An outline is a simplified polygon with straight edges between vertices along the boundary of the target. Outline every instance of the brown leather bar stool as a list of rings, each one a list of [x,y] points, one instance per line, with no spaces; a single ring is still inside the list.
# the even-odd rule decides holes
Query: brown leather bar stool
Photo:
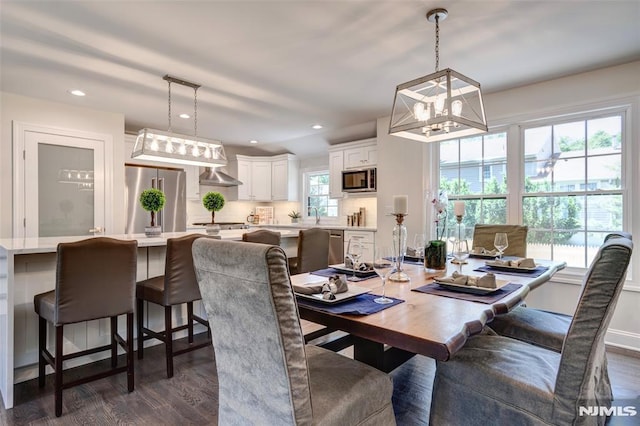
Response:
[[[143,359],[144,353],[144,341],[155,338],[165,343],[167,378],[173,377],[173,357],[180,354],[211,345],[211,336],[208,321],[198,316],[193,314],[193,302],[201,299],[199,288],[196,280],[191,249],[193,241],[204,236],[197,234],[193,234],[177,238],[168,238],[167,243],[164,275],[148,279],[137,283],[136,290],[137,311],[138,359]],[[164,307],[164,317],[165,327],[163,331],[156,332],[144,326],[144,301],[153,303]],[[187,303],[187,323],[177,327],[172,326],[172,306]],[[173,333],[187,329],[189,346],[178,350],[173,350]],[[207,327],[208,338],[205,342],[194,344],[194,321]]]
[[[266,229],[260,229],[255,231],[242,234],[242,241],[247,242],[251,242],[267,244],[280,246],[281,240],[281,236],[280,232],[271,231]]]
[[[54,370],[55,378],[55,414],[59,417],[62,413],[62,390],[122,372],[127,372],[127,387],[129,392],[134,391],[133,350],[133,318],[137,260],[137,241],[125,241],[102,237],[71,243],[60,243],[57,248],[56,288],[51,291],[34,296],[34,308],[39,317],[39,387],[45,386],[45,370],[47,362]],[[107,345],[63,355],[63,331],[64,325],[110,317],[111,335],[111,343]],[[63,361],[103,351],[111,349],[111,369],[63,384]],[[55,357],[47,349],[47,321],[55,326]],[[125,341],[117,332],[117,316],[126,314],[127,337]],[[126,355],[126,366],[117,367],[117,348],[118,344],[124,348]]]

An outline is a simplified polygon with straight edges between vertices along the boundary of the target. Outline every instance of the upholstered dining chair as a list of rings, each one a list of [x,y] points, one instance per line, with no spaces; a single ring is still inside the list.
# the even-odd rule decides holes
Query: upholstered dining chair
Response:
[[[45,368],[48,363],[54,370],[54,386],[55,414],[58,418],[62,413],[62,390],[122,372],[127,372],[127,388],[130,393],[134,390],[133,348],[133,319],[137,261],[137,240],[127,241],[104,237],[98,237],[71,243],[61,243],[57,245],[56,290],[34,295],[34,309],[39,318],[39,372],[38,381],[40,388],[45,386]],[[64,325],[93,320],[101,318],[110,318],[110,344],[67,354],[63,353]],[[111,350],[111,369],[66,382],[63,381],[63,361],[107,350]],[[55,326],[55,356],[47,348],[47,322]],[[119,336],[117,328],[117,317],[126,314],[126,340]],[[119,344],[126,352],[126,365],[118,367],[117,353]]]
[[[164,275],[151,278],[137,283],[136,288],[137,314],[137,347],[138,359],[144,359],[144,341],[151,339],[157,339],[165,343],[166,365],[167,378],[172,378],[174,373],[173,357],[188,352],[211,345],[210,330],[207,330],[208,338],[198,343],[194,343],[194,322],[209,328],[209,322],[193,313],[193,303],[201,298],[195,275],[191,251],[193,242],[197,239],[205,236],[198,234],[192,234],[181,237],[167,239]],[[164,331],[154,331],[144,326],[144,302],[154,303],[164,308]],[[173,325],[172,314],[172,306],[187,305],[187,323],[177,327]],[[180,349],[175,349],[173,342],[173,333],[187,329],[188,345]]]
[[[219,390],[218,424],[337,425],[394,425],[395,421],[391,401],[393,383],[388,375],[357,361],[318,347],[304,344],[298,311],[288,272],[286,255],[280,247],[252,243],[240,244],[224,241],[200,239],[193,244],[193,254],[198,282],[212,331]]]
[[[297,261],[291,273],[304,273],[327,268],[329,264],[329,256],[330,234],[328,230],[316,228],[304,229],[299,231],[297,246]]]
[[[580,415],[580,407],[607,406],[611,401],[602,400],[599,381],[604,349],[604,337],[623,285],[634,244],[628,238],[612,238],[601,246],[584,279],[582,293],[562,346],[560,353],[521,341],[498,335],[480,335],[472,337],[450,361],[437,363],[430,417],[431,424],[464,425],[484,425],[488,417],[496,423],[539,425],[603,425],[606,419],[604,415],[590,416]]]
[[[281,241],[281,233],[273,231],[266,229],[260,229],[242,235],[242,241],[247,242],[251,242],[267,244],[274,245],[280,245]]]
[[[504,225],[482,224],[476,224],[474,228],[473,239],[473,247],[483,247],[489,250],[494,250],[494,239],[496,233],[503,232],[507,234],[508,241],[508,245],[503,254],[507,256],[511,256],[526,257],[527,248],[526,243],[528,230],[528,226],[518,225]]]

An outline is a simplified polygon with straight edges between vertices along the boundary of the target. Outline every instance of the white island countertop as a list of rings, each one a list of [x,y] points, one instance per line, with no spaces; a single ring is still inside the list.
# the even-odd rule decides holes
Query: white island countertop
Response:
[[[350,226],[335,224],[325,224],[321,223],[317,225],[310,223],[291,223],[289,224],[276,224],[254,225],[250,225],[251,230],[255,228],[274,229],[281,230],[286,229],[297,229],[295,230],[303,229],[318,228],[332,230],[357,231],[376,232],[377,227],[357,226]]]

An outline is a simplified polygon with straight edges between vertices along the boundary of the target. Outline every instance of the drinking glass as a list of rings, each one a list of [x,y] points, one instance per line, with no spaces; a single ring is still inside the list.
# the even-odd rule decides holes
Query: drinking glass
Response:
[[[457,239],[454,243],[453,250],[453,255],[459,266],[459,272],[462,273],[462,265],[469,256],[470,254],[467,240],[461,240]]]
[[[497,250],[498,250],[499,254],[499,259],[502,259],[502,256],[504,251],[508,246],[508,241],[507,234],[505,233],[496,233],[495,236],[494,241],[494,245]]]
[[[352,262],[353,273],[352,277],[348,278],[349,281],[358,281],[355,274],[358,266],[359,266],[359,260],[362,255],[363,251],[363,247],[359,240],[360,239],[350,238],[348,242],[347,250],[346,255]]]
[[[385,296],[385,286],[388,276],[394,271],[395,261],[395,256],[391,247],[383,247],[375,248],[375,254],[373,264],[374,271],[379,275],[382,280],[382,296],[374,299],[374,302],[381,304],[393,303],[393,300]]]
[[[414,237],[414,242],[415,254],[417,258],[421,259],[424,257],[425,239],[425,235],[421,233],[417,233]]]

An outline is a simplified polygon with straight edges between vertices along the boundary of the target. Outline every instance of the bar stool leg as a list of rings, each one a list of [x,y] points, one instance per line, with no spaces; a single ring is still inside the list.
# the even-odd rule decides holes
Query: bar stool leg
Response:
[[[46,348],[47,334],[47,321],[43,317],[39,317],[39,333],[38,370],[38,384],[40,388],[45,387],[45,383],[46,375],[45,377],[47,363],[44,357],[44,352]]]
[[[172,313],[171,306],[165,306],[165,330],[164,334],[165,340],[166,357],[167,377],[169,378],[173,377],[173,360],[172,337]]]
[[[144,334],[143,330],[144,308],[144,301],[141,299],[136,299],[137,307],[136,311],[137,321],[137,356],[139,360],[143,359],[144,353],[143,354],[144,348]]]
[[[55,413],[56,417],[60,417],[62,413],[62,396],[63,382],[62,384],[63,374],[62,368],[63,362],[63,325],[56,325],[55,362],[55,391],[54,389],[55,397]]]
[[[126,342],[127,346],[126,350],[127,364],[127,374],[128,392],[132,392],[134,389],[134,367],[133,344],[133,313],[126,313],[127,327],[127,338]]]
[[[188,329],[188,341],[191,345],[192,344],[194,340],[194,327],[193,321],[194,323],[193,316],[193,302],[187,302],[187,313],[188,317],[187,321]]]
[[[117,353],[118,343],[116,339],[117,327],[117,317],[113,316],[115,317],[110,317],[110,321],[111,343],[111,367],[116,369],[117,365]]]

